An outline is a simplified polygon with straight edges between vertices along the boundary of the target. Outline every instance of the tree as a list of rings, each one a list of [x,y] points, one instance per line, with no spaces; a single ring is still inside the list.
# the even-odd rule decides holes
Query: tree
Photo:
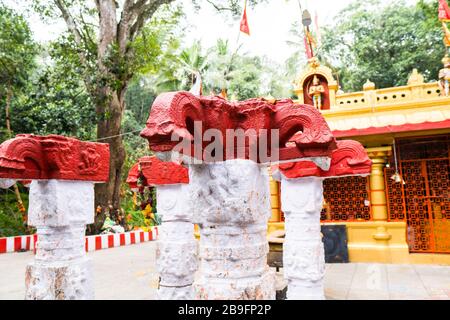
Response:
[[[345,91],[359,91],[368,78],[380,88],[405,85],[409,75],[413,68],[417,68],[424,76],[426,80],[437,79],[438,70],[441,68],[440,61],[446,52],[442,40],[442,29],[437,17],[437,1],[429,1],[421,0],[415,5],[407,5],[402,1],[388,4],[380,9],[381,1],[364,2],[356,1],[337,15],[335,23],[324,30],[322,40],[323,45],[319,52],[319,56],[322,61],[326,61],[338,70],[340,83]]]
[[[12,123],[17,133],[31,133],[43,135],[50,134],[57,134],[71,136],[84,140],[94,140],[96,119],[95,108],[91,99],[84,86],[83,82],[79,76],[79,69],[75,61],[68,56],[66,46],[71,44],[63,34],[59,39],[45,47],[43,52],[39,56],[39,65],[30,76],[20,95],[18,95],[12,105],[13,118]]]
[[[208,50],[204,75],[203,79],[205,92],[209,95],[209,92],[220,93],[222,89],[226,89],[228,95],[234,99],[243,100],[260,96],[264,96],[271,95],[279,97],[284,97],[288,90],[279,83],[283,76],[278,71],[275,63],[263,57],[250,56],[247,54],[239,54],[239,47],[233,51],[230,48],[228,41],[219,38],[216,45]]]
[[[17,14],[12,10],[0,5],[0,48],[3,48],[0,52],[0,101],[5,95],[5,114],[6,134],[7,138],[12,138],[12,130],[10,116],[11,104],[15,91],[24,87],[27,79],[31,71],[35,65],[34,61],[37,51],[37,46],[32,37],[32,34],[26,21],[21,15]],[[17,184],[13,185],[20,212],[24,213],[25,209]]]
[[[80,0],[71,1],[65,0],[54,0],[49,2],[38,0],[33,0],[34,8],[43,15],[51,17],[62,17],[71,33],[80,64],[83,69],[83,76],[86,87],[96,107],[97,121],[97,139],[109,143],[111,155],[110,160],[110,174],[108,184],[96,184],[96,205],[101,208],[103,213],[106,210],[118,212],[120,205],[120,186],[125,156],[125,151],[121,131],[121,126],[125,108],[125,98],[128,85],[135,74],[143,70],[156,69],[164,47],[164,43],[159,42],[161,33],[155,32],[155,26],[159,27],[174,19],[173,9],[166,6],[175,0],[94,0],[91,6],[91,2]],[[229,0],[230,5],[229,10],[235,12],[239,7],[236,0]],[[165,7],[170,14],[162,17],[157,17],[161,7]],[[251,0],[250,5],[259,1]]]

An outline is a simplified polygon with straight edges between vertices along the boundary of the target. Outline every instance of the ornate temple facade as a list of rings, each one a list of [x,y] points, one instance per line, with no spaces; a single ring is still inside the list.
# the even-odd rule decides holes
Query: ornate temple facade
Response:
[[[321,219],[323,225],[345,225],[347,230],[347,244],[350,262],[423,263],[437,263],[450,264],[450,100],[446,82],[425,83],[421,74],[413,70],[405,86],[377,89],[375,84],[367,80],[363,87],[363,91],[347,93],[340,91],[330,69],[321,65],[314,57],[295,83],[295,93],[298,98],[297,102],[313,105],[321,111],[336,138],[357,140],[363,144],[372,161],[371,175],[367,177],[341,177],[324,181],[324,200]],[[271,181],[272,218],[268,230],[283,229],[284,216],[280,209],[279,184],[275,181]]]

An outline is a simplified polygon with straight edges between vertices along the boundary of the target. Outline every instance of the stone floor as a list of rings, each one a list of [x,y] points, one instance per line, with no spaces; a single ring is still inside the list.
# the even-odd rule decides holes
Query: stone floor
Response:
[[[450,266],[424,265],[403,265],[351,263],[349,264],[326,264],[325,291],[327,299],[446,299],[450,299]],[[95,290],[97,299],[154,299],[156,291],[158,277],[155,271],[155,242],[147,242],[147,243],[92,252],[88,254],[93,260],[95,272]],[[32,252],[0,254],[0,299],[24,299],[24,278],[25,266],[33,257]]]

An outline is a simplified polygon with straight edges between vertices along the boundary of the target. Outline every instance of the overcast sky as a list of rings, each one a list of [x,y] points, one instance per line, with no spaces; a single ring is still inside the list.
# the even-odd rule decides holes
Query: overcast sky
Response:
[[[292,23],[301,19],[301,14],[297,0],[270,0],[265,4],[261,4],[253,8],[247,8],[247,14],[251,35],[241,34],[239,41],[242,45],[241,53],[247,52],[252,55],[265,56],[279,63],[283,63],[291,54],[293,50],[286,42],[291,38],[289,33]],[[191,0],[178,0],[183,6],[188,20],[192,27],[187,30],[184,42],[186,46],[196,39],[200,39],[205,48],[214,45],[218,38],[228,38],[232,48],[236,47],[236,42],[239,30],[239,19],[233,20],[217,13],[211,5],[204,3],[199,11],[194,11]],[[303,9],[307,8],[313,17],[317,11],[319,26],[329,24],[339,11],[355,0],[301,0]],[[36,39],[40,41],[52,40],[65,29],[65,24],[60,21],[50,25],[42,23],[37,16],[31,16],[29,20]],[[0,0],[20,7],[24,4],[19,0]],[[416,0],[407,0],[407,2],[416,2]]]

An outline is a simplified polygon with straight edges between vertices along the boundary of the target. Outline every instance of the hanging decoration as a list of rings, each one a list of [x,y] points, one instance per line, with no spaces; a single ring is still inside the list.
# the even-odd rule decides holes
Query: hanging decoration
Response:
[[[395,173],[390,177],[394,182],[399,183],[405,184],[405,182],[401,176],[398,170],[398,164],[396,150],[395,137],[393,140],[393,149],[394,157]]]

